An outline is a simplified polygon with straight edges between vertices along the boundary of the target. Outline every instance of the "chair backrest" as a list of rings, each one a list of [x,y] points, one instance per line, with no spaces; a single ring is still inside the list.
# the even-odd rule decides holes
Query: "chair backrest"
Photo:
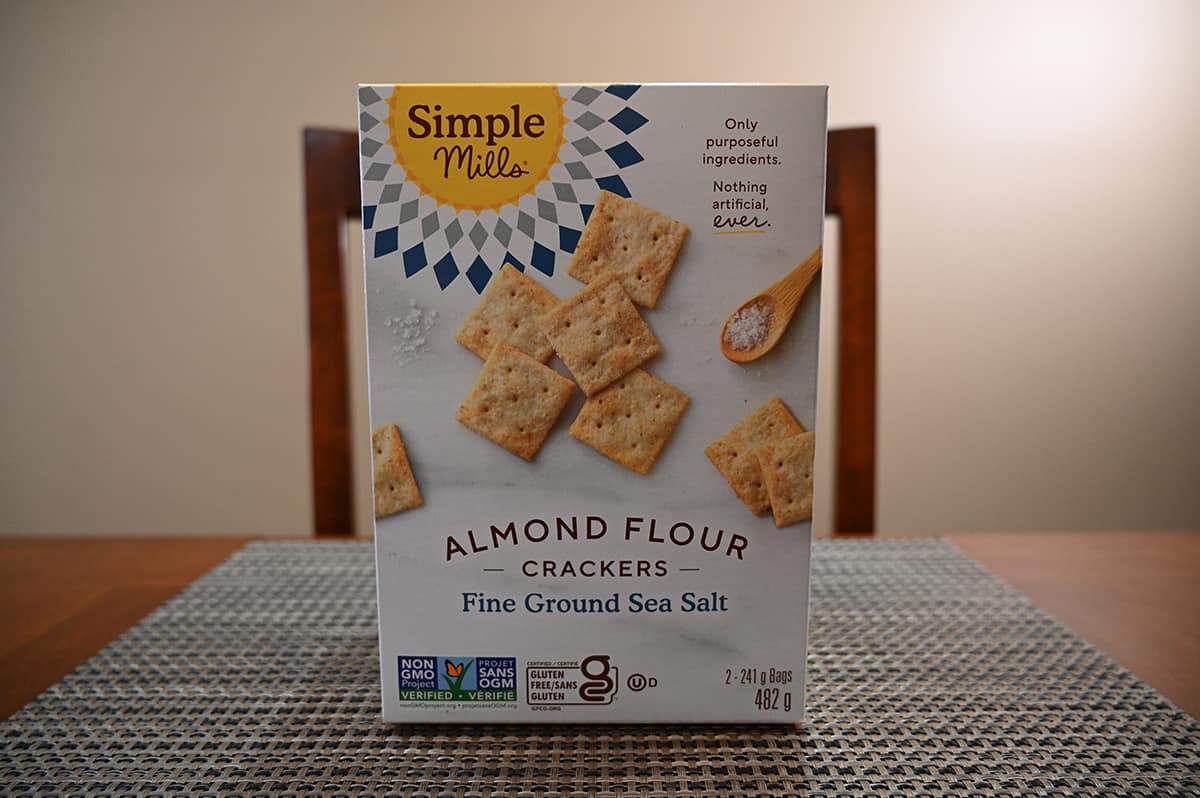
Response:
[[[837,414],[835,452],[835,502],[833,528],[836,533],[874,533],[875,510],[877,366],[876,295],[877,234],[876,197],[876,135],[873,127],[830,130],[827,147],[826,214],[839,217],[839,286],[838,297]]]
[[[348,336],[344,272],[345,267],[346,220],[361,217],[357,134],[350,131],[305,129],[304,134],[305,194],[307,245],[308,314],[310,345],[310,396],[315,534],[319,536],[345,536],[354,534],[354,513]],[[830,130],[827,151],[826,213],[839,217],[839,263],[837,384],[837,427],[835,433],[835,533],[873,533],[875,505],[876,373],[876,159],[875,128]]]

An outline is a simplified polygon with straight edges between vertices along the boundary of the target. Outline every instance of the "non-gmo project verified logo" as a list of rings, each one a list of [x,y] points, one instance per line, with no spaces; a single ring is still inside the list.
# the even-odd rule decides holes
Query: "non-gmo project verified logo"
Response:
[[[399,697],[401,701],[496,702],[516,702],[516,658],[492,657],[398,656]]]

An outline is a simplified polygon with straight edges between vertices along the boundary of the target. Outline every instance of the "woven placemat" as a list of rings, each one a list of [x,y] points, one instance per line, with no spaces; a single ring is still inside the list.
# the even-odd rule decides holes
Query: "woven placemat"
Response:
[[[1167,796],[1200,794],[1200,725],[949,545],[931,541],[821,541],[814,551],[807,720],[801,726],[386,726],[379,721],[373,554],[368,543],[257,543],[248,545],[0,726],[0,792],[13,795],[246,794],[389,794],[405,796],[860,796],[1086,795]]]

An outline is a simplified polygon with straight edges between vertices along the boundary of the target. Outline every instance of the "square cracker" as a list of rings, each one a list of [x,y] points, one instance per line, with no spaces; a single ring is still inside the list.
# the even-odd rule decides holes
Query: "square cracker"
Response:
[[[601,191],[578,243],[566,274],[584,282],[591,282],[604,271],[612,271],[620,277],[620,281],[632,300],[643,307],[653,307],[657,304],[688,232],[686,224],[646,206],[608,191]]]
[[[502,343],[495,346],[478,375],[473,386],[457,412],[457,420],[474,431],[526,460],[532,460],[539,451],[555,422],[567,403],[575,385],[570,380],[512,346]]]
[[[638,368],[603,391],[587,400],[569,430],[571,435],[611,459],[644,476],[650,471],[678,423],[690,401],[686,393]]]
[[[756,453],[764,478],[777,527],[785,527],[811,518],[813,502],[813,472],[815,445],[815,433],[807,432],[761,447]]]
[[[709,459],[751,511],[758,515],[766,512],[771,506],[763,480],[763,474],[754,453],[762,446],[806,431],[780,398],[772,397],[740,421],[726,433],[712,442],[704,450]]]
[[[488,284],[475,308],[467,315],[455,336],[455,340],[485,361],[496,343],[506,342],[542,363],[546,362],[554,350],[537,324],[537,317],[559,304],[559,298],[534,279],[506,263]]]
[[[655,307],[669,277],[688,231],[686,224],[636,202],[602,190],[576,248],[568,273],[581,281],[590,282],[608,269],[618,274],[627,293],[639,305],[649,308]]]
[[[424,503],[411,468],[399,428],[394,422],[375,429],[372,434],[374,482],[374,499],[375,517],[380,518],[418,507]]]
[[[660,344],[623,289],[617,276],[610,273],[599,277],[590,284],[539,318],[539,325],[559,356],[588,396],[594,395],[660,352]]]

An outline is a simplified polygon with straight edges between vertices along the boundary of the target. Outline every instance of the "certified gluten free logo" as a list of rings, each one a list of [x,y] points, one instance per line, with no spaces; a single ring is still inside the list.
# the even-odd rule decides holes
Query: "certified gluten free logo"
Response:
[[[548,709],[575,705],[598,706],[611,704],[617,694],[619,671],[607,654],[593,654],[577,662],[530,662],[526,668],[526,702],[534,709]]]
[[[388,102],[389,143],[408,177],[426,194],[459,210],[497,209],[535,191],[536,185],[547,179],[564,141],[564,101],[556,85],[482,86],[413,85],[397,86]]]

